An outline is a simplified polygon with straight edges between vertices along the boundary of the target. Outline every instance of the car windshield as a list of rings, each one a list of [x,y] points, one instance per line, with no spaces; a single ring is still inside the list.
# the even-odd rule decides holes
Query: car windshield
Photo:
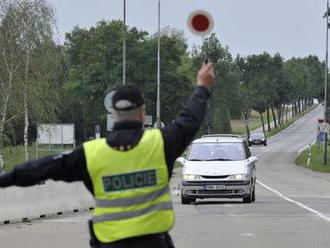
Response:
[[[234,143],[193,143],[188,155],[188,160],[191,161],[230,161],[245,160],[245,153],[244,148],[242,143],[238,142]]]
[[[253,134],[252,133],[251,138],[257,139],[261,139],[265,137],[264,136],[263,134]]]

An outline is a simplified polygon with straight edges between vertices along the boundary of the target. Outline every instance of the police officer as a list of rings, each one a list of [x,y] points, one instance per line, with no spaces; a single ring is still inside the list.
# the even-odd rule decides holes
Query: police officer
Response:
[[[46,157],[16,166],[12,171],[0,176],[0,187],[17,186],[31,186],[47,179],[60,180],[68,182],[82,181],[95,198],[95,207],[90,227],[92,232],[91,246],[108,248],[125,247],[161,248],[174,247],[168,233],[174,223],[174,215],[169,188],[169,180],[172,174],[174,162],[182,153],[193,139],[200,127],[205,114],[206,104],[215,78],[212,63],[203,64],[197,76],[197,86],[193,94],[175,120],[160,129],[143,130],[144,114],[144,98],[142,92],[135,86],[124,86],[118,89],[112,98],[116,121],[113,130],[106,139],[102,139],[86,142],[80,147],[70,153],[64,153],[59,155]]]

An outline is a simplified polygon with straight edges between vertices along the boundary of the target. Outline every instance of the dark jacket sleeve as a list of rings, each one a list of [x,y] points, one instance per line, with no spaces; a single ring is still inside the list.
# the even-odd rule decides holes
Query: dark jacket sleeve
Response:
[[[161,130],[163,137],[164,141],[166,161],[168,166],[169,171],[169,175],[173,174],[172,173],[175,160],[180,156],[191,142],[194,137],[198,131],[203,121],[206,111],[207,101],[210,95],[209,91],[204,87],[197,87],[192,95],[184,107],[175,120],[174,120],[163,128]]]
[[[27,162],[16,166],[13,170],[0,176],[0,187],[19,186],[31,186],[39,183],[48,179],[51,179],[56,181],[60,180],[66,182],[83,181],[88,189],[92,192],[92,186],[90,178],[87,171],[87,167],[84,152],[82,147],[81,147],[71,152],[58,154],[54,156],[49,156],[32,161]]]

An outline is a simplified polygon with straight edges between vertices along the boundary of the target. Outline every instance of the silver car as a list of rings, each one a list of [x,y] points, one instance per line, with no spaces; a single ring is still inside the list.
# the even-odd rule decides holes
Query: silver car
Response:
[[[186,158],[179,158],[178,161],[183,165],[181,189],[181,200],[182,204],[188,204],[196,201],[197,198],[203,199],[206,198],[242,198],[244,203],[250,203],[255,200],[256,169],[255,165],[257,158],[252,156],[246,141],[238,136],[232,135],[207,135],[194,141],[190,147],[188,152]]]

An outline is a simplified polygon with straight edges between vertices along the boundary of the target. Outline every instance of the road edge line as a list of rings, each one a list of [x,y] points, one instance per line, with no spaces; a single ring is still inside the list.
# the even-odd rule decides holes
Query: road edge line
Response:
[[[291,203],[295,204],[300,207],[314,214],[320,218],[328,222],[330,222],[330,217],[328,217],[324,214],[312,208],[307,206],[300,202],[294,200],[286,196],[282,193],[274,189],[258,180],[257,179],[257,183],[261,185],[262,186],[275,194],[279,197]]]

